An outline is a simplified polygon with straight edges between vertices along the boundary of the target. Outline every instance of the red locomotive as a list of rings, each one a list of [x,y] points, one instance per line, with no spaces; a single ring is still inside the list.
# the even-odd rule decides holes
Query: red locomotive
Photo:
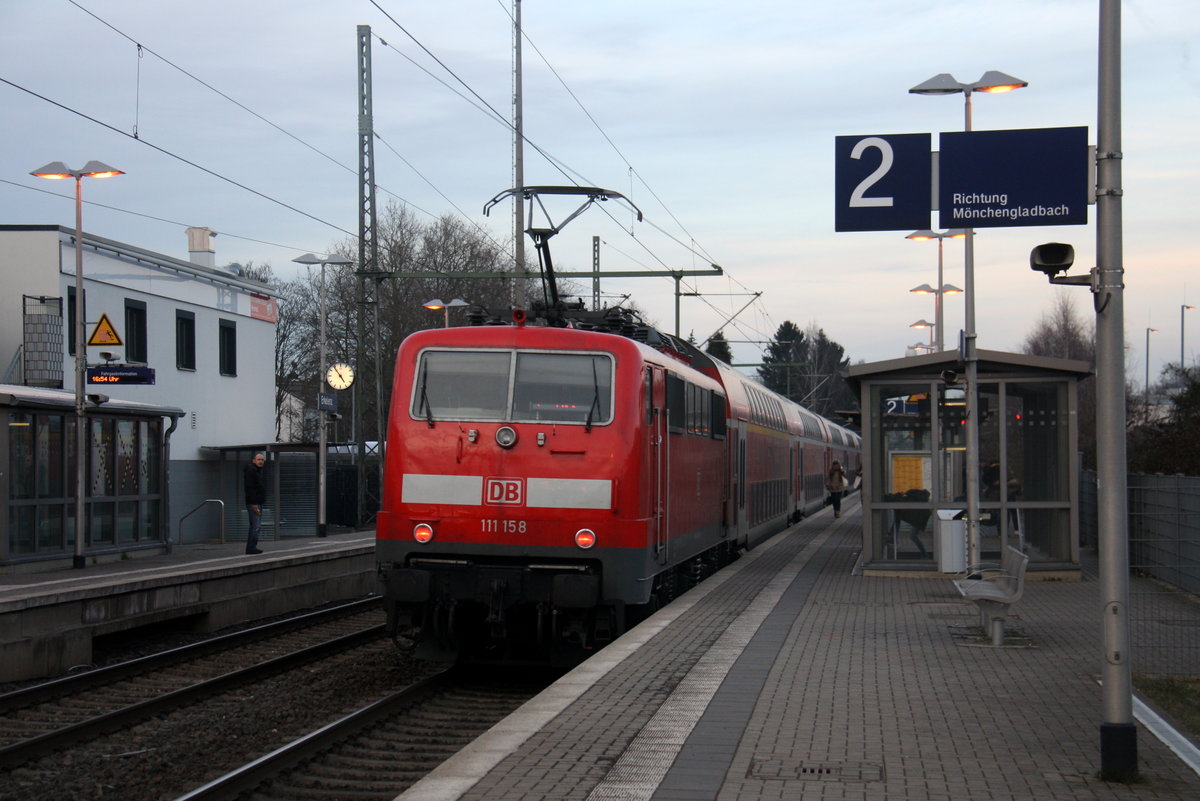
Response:
[[[573,658],[620,635],[629,624],[824,502],[824,477],[832,459],[857,467],[858,436],[792,403],[676,338],[660,334],[617,313],[582,328],[526,325],[519,311],[515,323],[420,331],[404,340],[398,352],[388,430],[382,510],[377,518],[377,556],[390,629],[399,641],[418,644],[421,656],[460,654],[478,659]]]

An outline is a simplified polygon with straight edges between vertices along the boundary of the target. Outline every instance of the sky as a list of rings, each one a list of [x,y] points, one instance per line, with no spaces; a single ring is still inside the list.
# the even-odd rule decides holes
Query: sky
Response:
[[[819,326],[856,363],[898,358],[929,334],[908,326],[934,316],[933,299],[908,292],[937,278],[937,244],[907,241],[907,231],[834,232],[834,137],[929,132],[962,131],[963,95],[921,96],[907,90],[943,71],[966,83],[993,69],[1021,78],[1029,87],[1003,95],[973,94],[974,130],[1088,126],[1088,143],[1096,143],[1098,0],[945,1],[813,0],[608,0],[599,3],[522,1],[525,185],[585,184],[622,193],[644,213],[643,222],[613,200],[584,212],[550,241],[556,269],[590,270],[593,236],[600,236],[602,270],[724,270],[724,276],[684,279],[680,331],[703,341],[719,328],[732,343],[735,363],[756,363],[781,322]],[[111,180],[84,180],[84,231],[187,259],[186,226],[213,228],[217,263],[269,264],[282,279],[299,273],[292,259],[306,252],[328,253],[358,232],[358,108],[357,25],[371,26],[375,169],[379,206],[410,203],[419,220],[461,214],[504,244],[513,239],[510,203],[482,215],[486,202],[512,187],[512,0],[271,0],[188,3],[142,0],[0,0],[0,224],[75,224],[72,186],[29,176],[30,171],[56,159],[76,168],[95,158],[127,173]],[[1183,315],[1185,362],[1200,360],[1200,311],[1181,312],[1182,304],[1200,305],[1196,187],[1200,184],[1200,19],[1191,0],[1131,0],[1123,5],[1123,249],[1127,374],[1136,386],[1179,357]],[[1054,287],[1027,266],[1031,247],[1052,240],[1075,245],[1077,274],[1095,265],[1095,206],[1086,225],[979,229],[974,250],[978,347],[1015,351],[1063,292],[1087,321],[1093,317],[1087,289]],[[668,278],[604,279],[605,295],[628,294],[661,329],[675,329],[674,282]],[[945,297],[945,341],[956,344],[965,313],[962,295]],[[963,286],[963,245],[944,243],[945,283]],[[546,203],[556,225],[578,205],[561,196]]]

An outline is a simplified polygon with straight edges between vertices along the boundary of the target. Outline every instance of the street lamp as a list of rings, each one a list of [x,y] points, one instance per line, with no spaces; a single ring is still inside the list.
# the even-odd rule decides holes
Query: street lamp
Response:
[[[965,314],[964,349],[967,423],[965,438],[967,472],[966,483],[968,564],[979,564],[981,560],[979,532],[979,426],[978,403],[978,360],[976,348],[973,228],[965,228]],[[972,131],[972,94],[976,92],[1003,93],[1027,86],[1027,82],[993,70],[985,73],[977,82],[961,83],[947,73],[942,73],[910,89],[910,93],[926,95],[942,95],[962,93],[965,99],[964,120],[965,131]]]
[[[449,328],[448,315],[449,308],[467,306],[471,304],[459,298],[456,298],[444,304],[440,299],[435,298],[422,305],[429,310],[442,310],[444,317],[444,327]]]
[[[1145,330],[1145,337],[1146,341],[1144,354],[1145,364],[1145,398],[1148,410],[1149,406],[1150,388],[1149,379],[1150,381],[1150,333],[1159,333],[1158,329],[1147,327]]]
[[[76,477],[75,536],[73,566],[77,570],[85,567],[84,542],[86,533],[85,512],[86,470],[86,409],[85,386],[86,362],[86,327],[84,307],[83,273],[82,188],[82,177],[107,178],[125,173],[93,159],[80,169],[70,169],[60,161],[52,162],[30,173],[37,177],[49,179],[75,179],[75,207],[76,215],[75,238],[75,396],[76,422]]]
[[[1179,365],[1181,373],[1185,366],[1185,354],[1184,345],[1185,339],[1184,335],[1185,329],[1185,312],[1189,310],[1194,310],[1197,308],[1193,305],[1181,305],[1180,347],[1180,358]]]
[[[934,334],[935,324],[927,321],[923,319],[923,318],[909,325],[911,328],[922,329],[930,328],[930,341],[929,346],[932,350],[934,346]]]
[[[318,464],[318,496],[317,537],[327,537],[327,475],[327,423],[326,412],[321,403],[321,396],[325,394],[326,380],[326,265],[347,266],[353,263],[349,258],[337,256],[322,259],[308,252],[292,262],[310,266],[319,264],[321,268],[319,291],[319,326],[318,349],[319,358],[318,379],[318,417],[319,421]]]
[[[948,238],[953,239],[961,239],[966,237],[967,233],[965,229],[951,229],[941,233],[931,230],[919,230],[907,235],[906,239],[917,241],[928,241],[936,239],[938,244],[938,258],[937,289],[924,284],[910,291],[919,294],[935,294],[935,303],[936,347],[939,352],[944,350],[943,323],[943,311],[942,294],[961,293],[960,289],[943,283],[943,240]]]

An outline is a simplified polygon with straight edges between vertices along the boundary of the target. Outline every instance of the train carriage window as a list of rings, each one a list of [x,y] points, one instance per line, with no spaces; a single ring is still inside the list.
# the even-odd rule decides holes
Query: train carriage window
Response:
[[[645,408],[646,426],[653,424],[654,399],[653,386],[653,368],[647,366],[645,372]]]
[[[419,419],[455,419],[500,420],[507,417],[509,375],[511,354],[504,351],[431,351],[423,354],[416,379],[411,410],[412,415]]]
[[[686,406],[685,393],[685,380],[669,372],[666,377],[666,386],[668,417],[668,430],[672,433],[683,433],[685,425]]]
[[[513,397],[513,421],[546,421],[602,424],[611,422],[612,383],[613,367],[610,359],[604,355],[587,354],[518,352]]]
[[[726,401],[725,397],[715,392],[711,392],[711,430],[713,439],[725,439],[727,435],[726,408]]]

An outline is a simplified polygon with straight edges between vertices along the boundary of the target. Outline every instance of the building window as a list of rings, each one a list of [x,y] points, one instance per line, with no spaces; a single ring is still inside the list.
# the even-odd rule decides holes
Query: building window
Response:
[[[77,330],[76,319],[76,308],[75,304],[76,292],[74,285],[68,287],[66,318],[67,322],[67,334],[68,352],[71,356],[75,356],[75,346]],[[85,312],[85,320],[86,318],[86,291],[84,296]]]
[[[177,368],[183,370],[195,370],[196,365],[195,356],[195,314],[189,311],[177,310],[176,315],[176,360]]]
[[[125,357],[127,362],[144,364],[148,362],[147,343],[147,318],[146,303],[141,301],[125,299]]]
[[[220,375],[237,376],[237,346],[236,321],[221,319],[219,323],[219,353]]]

